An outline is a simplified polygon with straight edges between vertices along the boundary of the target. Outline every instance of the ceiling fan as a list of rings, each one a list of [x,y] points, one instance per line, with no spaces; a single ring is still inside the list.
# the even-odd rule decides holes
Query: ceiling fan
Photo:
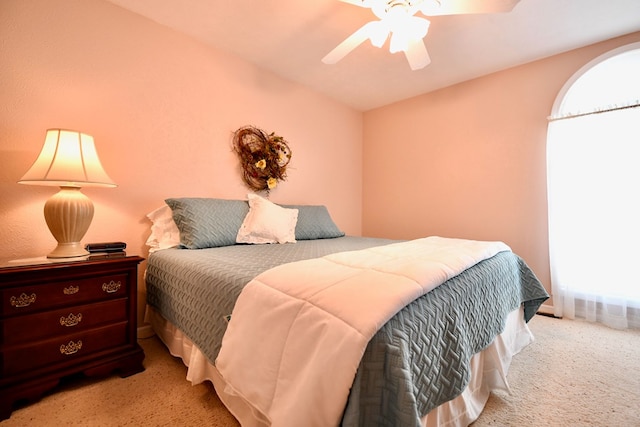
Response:
[[[370,9],[380,20],[368,22],[348,37],[322,59],[325,64],[333,64],[337,62],[358,46],[368,39],[377,47],[382,47],[388,38],[390,38],[390,53],[403,51],[412,70],[417,70],[423,68],[430,63],[430,58],[423,40],[428,31],[430,23],[426,18],[414,16],[418,11],[426,16],[510,12],[520,0],[339,0],[346,3]]]

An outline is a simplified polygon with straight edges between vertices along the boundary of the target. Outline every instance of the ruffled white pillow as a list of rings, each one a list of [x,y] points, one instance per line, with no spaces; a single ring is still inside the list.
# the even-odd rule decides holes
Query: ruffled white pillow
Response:
[[[151,233],[146,242],[149,247],[149,253],[159,250],[174,247],[180,245],[180,236],[179,231],[173,219],[170,207],[166,205],[166,204],[146,215],[152,223],[151,229]]]
[[[295,231],[298,215],[298,209],[289,209],[281,207],[255,194],[248,194],[249,210],[238,232],[236,239],[237,243],[265,244],[270,243],[296,243]]]

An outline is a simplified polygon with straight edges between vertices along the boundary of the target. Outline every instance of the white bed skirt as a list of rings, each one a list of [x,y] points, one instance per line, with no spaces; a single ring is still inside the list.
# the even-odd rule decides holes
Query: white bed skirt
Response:
[[[467,426],[478,418],[484,407],[492,390],[503,390],[510,392],[506,377],[513,356],[531,343],[534,339],[523,317],[523,311],[521,307],[509,314],[504,332],[497,337],[486,349],[471,358],[471,376],[470,383],[460,396],[435,408],[422,419],[422,425],[426,427],[460,427]],[[215,367],[193,343],[176,327],[164,318],[152,308],[147,306],[145,318],[173,356],[180,357],[188,368],[186,379],[195,385],[207,380],[212,382],[220,399],[234,416],[239,420],[242,426],[266,426],[263,420],[255,418],[253,413],[243,402],[224,392],[224,385]]]

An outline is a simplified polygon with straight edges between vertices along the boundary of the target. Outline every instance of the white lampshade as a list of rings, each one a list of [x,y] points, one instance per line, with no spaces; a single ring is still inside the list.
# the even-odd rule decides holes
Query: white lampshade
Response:
[[[61,186],[75,186],[82,187],[86,186],[115,187],[116,185],[104,170],[97,154],[92,136],[71,130],[57,129],[48,129],[46,135],[44,145],[37,159],[20,181],[21,184]]]
[[[51,232],[58,242],[58,246],[47,256],[51,258],[64,258],[82,256],[89,254],[79,243],[86,233],[93,217],[94,209],[91,200],[80,192],[82,186],[115,187],[116,185],[105,172],[97,154],[92,136],[71,130],[57,129],[48,129],[46,135],[44,145],[37,159],[20,181],[21,184],[58,186],[62,189],[46,202],[44,210],[45,219]]]

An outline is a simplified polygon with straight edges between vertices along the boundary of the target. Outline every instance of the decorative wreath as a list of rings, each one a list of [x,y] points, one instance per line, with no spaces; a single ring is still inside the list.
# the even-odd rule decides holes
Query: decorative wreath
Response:
[[[244,126],[234,132],[233,145],[234,150],[239,156],[243,172],[243,179],[247,186],[256,191],[264,191],[268,192],[277,186],[279,182],[286,179],[286,169],[291,157],[291,151],[284,138],[273,133],[268,134],[262,130],[253,126]]]

